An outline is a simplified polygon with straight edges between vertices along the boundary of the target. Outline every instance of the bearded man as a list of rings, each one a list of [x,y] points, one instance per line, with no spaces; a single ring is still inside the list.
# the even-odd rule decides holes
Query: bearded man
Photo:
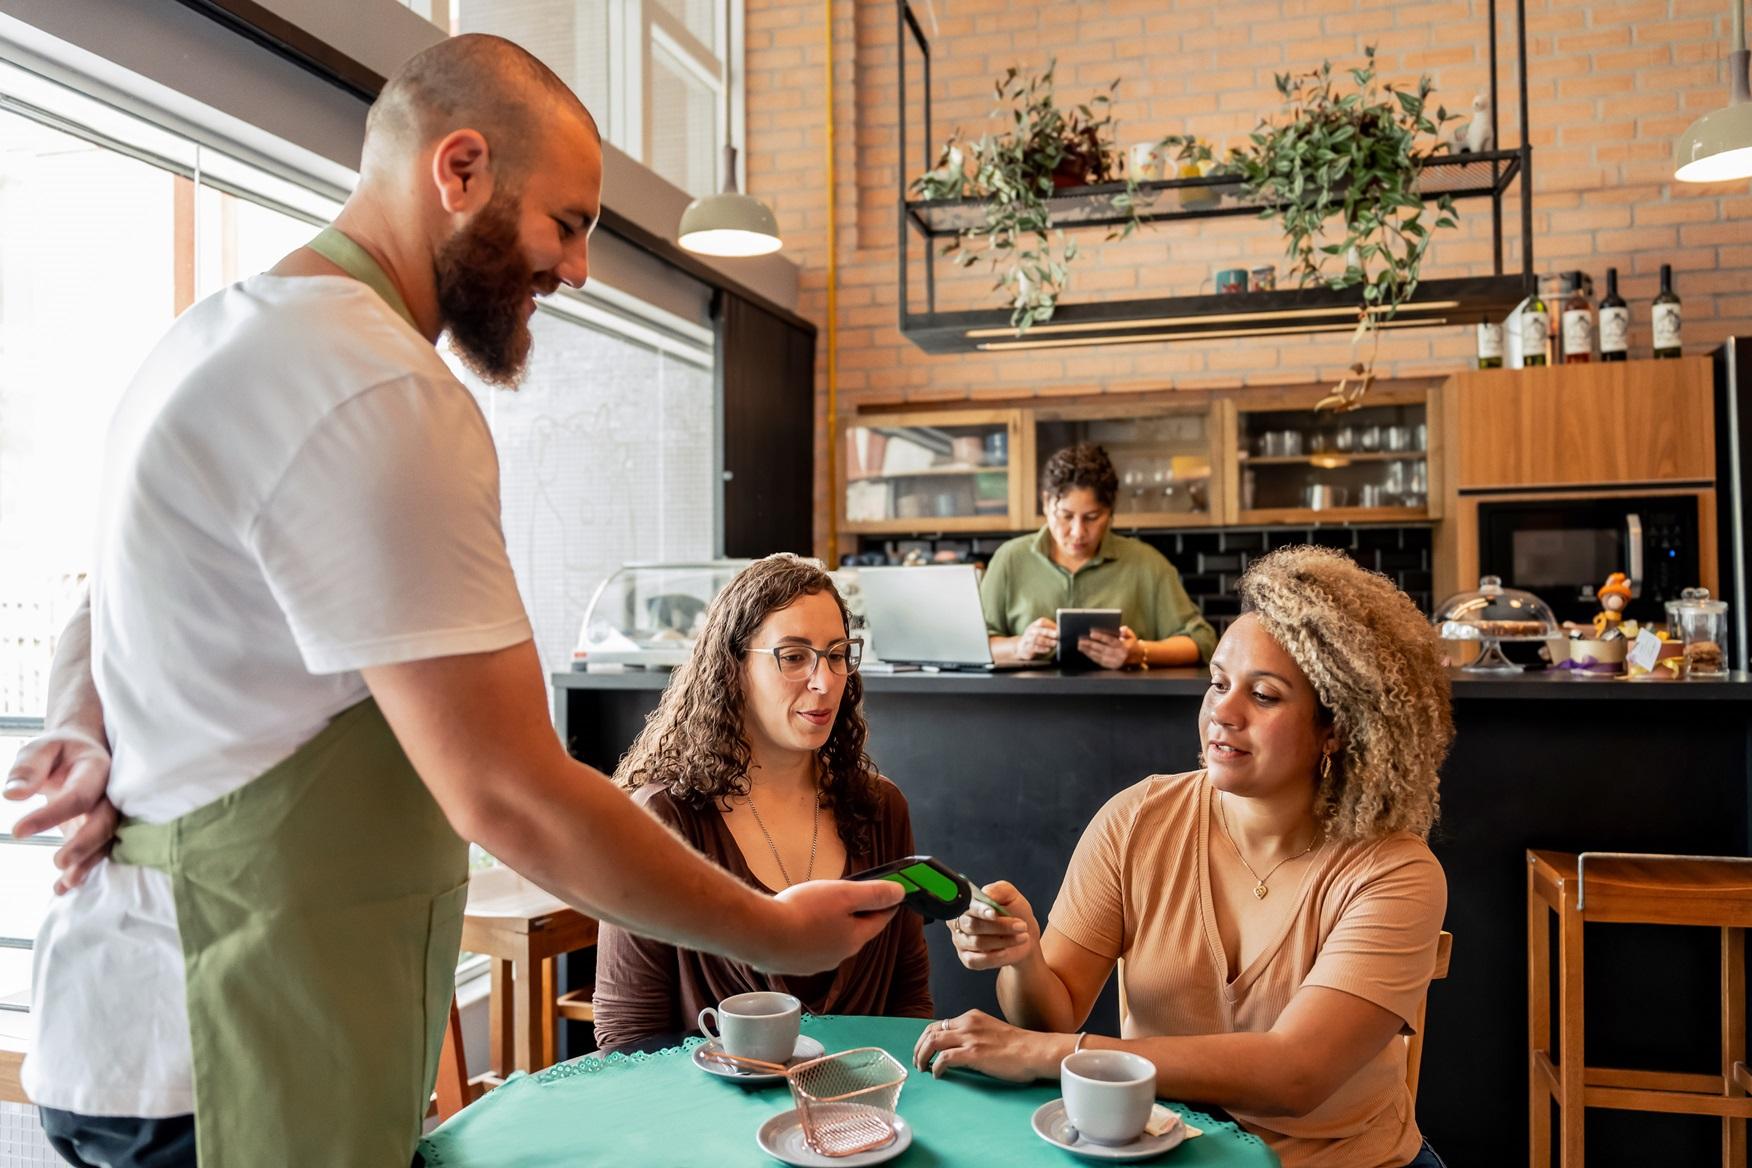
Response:
[[[333,225],[273,268],[192,306],[151,352],[123,397],[108,433],[96,564],[88,600],[57,653],[45,734],[20,752],[7,797],[52,796],[25,831],[85,813],[64,857],[66,886],[37,940],[34,1010],[39,1028],[23,1076],[55,1148],[72,1164],[119,1168],[408,1166],[434,1079],[466,902],[469,839],[595,918],[774,971],[806,973],[832,968],[883,930],[901,891],[889,882],[815,881],[764,897],[692,851],[602,776],[568,758],[547,717],[545,687],[501,531],[496,454],[480,409],[433,349],[441,332],[484,379],[511,386],[526,362],[536,297],[586,282],[590,234],[599,216],[602,152],[593,119],[561,81],[525,51],[496,37],[455,37],[417,56],[387,86],[368,117],[360,184]],[[111,806],[123,817],[107,860]]]

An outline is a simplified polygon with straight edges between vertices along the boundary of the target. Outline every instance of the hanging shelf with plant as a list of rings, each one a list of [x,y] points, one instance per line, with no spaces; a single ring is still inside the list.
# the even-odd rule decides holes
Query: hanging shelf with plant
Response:
[[[1339,71],[1330,66],[1276,78],[1284,108],[1261,121],[1243,145],[1219,158],[1207,142],[1176,134],[1162,140],[1157,150],[1179,155],[1181,178],[1141,179],[1127,173],[1114,144],[1113,87],[1066,111],[1056,106],[1051,68],[1035,79],[1011,68],[996,85],[1003,127],[974,140],[957,132],[930,156],[926,172],[901,188],[901,330],[928,352],[987,351],[1344,331],[1377,345],[1381,329],[1501,320],[1532,287],[1531,208],[1522,199],[1519,272],[1504,269],[1504,197],[1516,184],[1525,192],[1531,160],[1522,101],[1520,147],[1489,149],[1495,136],[1496,81],[1474,101],[1474,120],[1450,138],[1443,129],[1457,118],[1435,105],[1427,77],[1407,88],[1380,79],[1372,47],[1361,67]],[[1078,252],[1072,232],[1100,227],[1118,240],[1149,224],[1241,215],[1278,221],[1291,266],[1278,291],[1079,303],[1064,296]],[[1490,275],[1432,279],[1422,271],[1433,236],[1455,220],[1454,200],[1490,200],[1494,265]],[[938,311],[934,265],[939,247],[961,266],[991,262],[1003,310]],[[923,312],[914,302],[908,235],[925,240]],[[898,0],[904,29],[924,58],[928,96],[929,48],[907,0]],[[1335,391],[1335,405],[1353,399],[1367,382],[1373,356]],[[901,52],[900,81],[905,94],[908,52]]]

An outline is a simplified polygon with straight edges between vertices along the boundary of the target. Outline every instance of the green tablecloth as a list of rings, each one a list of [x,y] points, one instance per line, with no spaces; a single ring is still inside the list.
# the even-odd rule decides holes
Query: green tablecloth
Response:
[[[692,1063],[688,1045],[654,1054],[583,1059],[510,1079],[433,1132],[420,1146],[429,1168],[512,1168],[581,1165],[605,1168],[669,1168],[679,1166],[770,1168],[775,1162],[756,1145],[755,1132],[766,1119],[793,1106],[786,1084],[750,1088],[707,1075]],[[981,1164],[1025,1168],[1036,1165],[1063,1168],[1082,1161],[1036,1137],[1029,1122],[1034,1109],[1058,1096],[1057,1083],[1009,1084],[957,1071],[938,1081],[911,1068],[910,1055],[924,1020],[848,1016],[806,1018],[803,1029],[831,1051],[861,1046],[882,1046],[910,1069],[899,1102],[899,1112],[914,1129],[914,1144],[891,1164],[898,1168]],[[1176,1106],[1204,1134],[1151,1162],[1173,1168],[1276,1168],[1277,1158],[1260,1140],[1228,1123]]]

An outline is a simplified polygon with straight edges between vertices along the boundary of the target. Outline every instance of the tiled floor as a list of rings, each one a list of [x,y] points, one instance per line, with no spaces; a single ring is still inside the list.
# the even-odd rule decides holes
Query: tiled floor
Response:
[[[63,1162],[52,1151],[44,1137],[34,1108],[22,1104],[0,1103],[0,1168],[64,1168]]]

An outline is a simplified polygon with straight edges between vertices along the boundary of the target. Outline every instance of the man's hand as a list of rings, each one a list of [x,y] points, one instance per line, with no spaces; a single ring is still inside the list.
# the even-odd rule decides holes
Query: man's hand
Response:
[[[772,898],[779,913],[773,938],[767,947],[771,956],[762,955],[753,963],[764,971],[803,975],[833,968],[873,939],[888,925],[905,893],[898,883],[887,880],[837,881],[819,880],[792,885]]]
[[[14,838],[23,839],[64,824],[68,825],[65,841],[55,854],[54,862],[61,872],[55,884],[56,894],[63,894],[81,884],[95,865],[109,854],[119,816],[106,796],[111,754],[105,745],[81,733],[57,729],[30,741],[19,750],[4,786],[4,797],[15,802],[46,795],[45,805],[21,817],[13,828]]]
[[[1139,640],[1134,631],[1122,625],[1117,636],[1100,629],[1092,629],[1087,637],[1080,638],[1077,649],[1104,669],[1117,670],[1125,668],[1140,659]]]
[[[1030,660],[1050,655],[1056,651],[1058,643],[1058,631],[1056,623],[1052,618],[1042,617],[1032,622],[1021,635],[1015,651],[1019,659]]]

